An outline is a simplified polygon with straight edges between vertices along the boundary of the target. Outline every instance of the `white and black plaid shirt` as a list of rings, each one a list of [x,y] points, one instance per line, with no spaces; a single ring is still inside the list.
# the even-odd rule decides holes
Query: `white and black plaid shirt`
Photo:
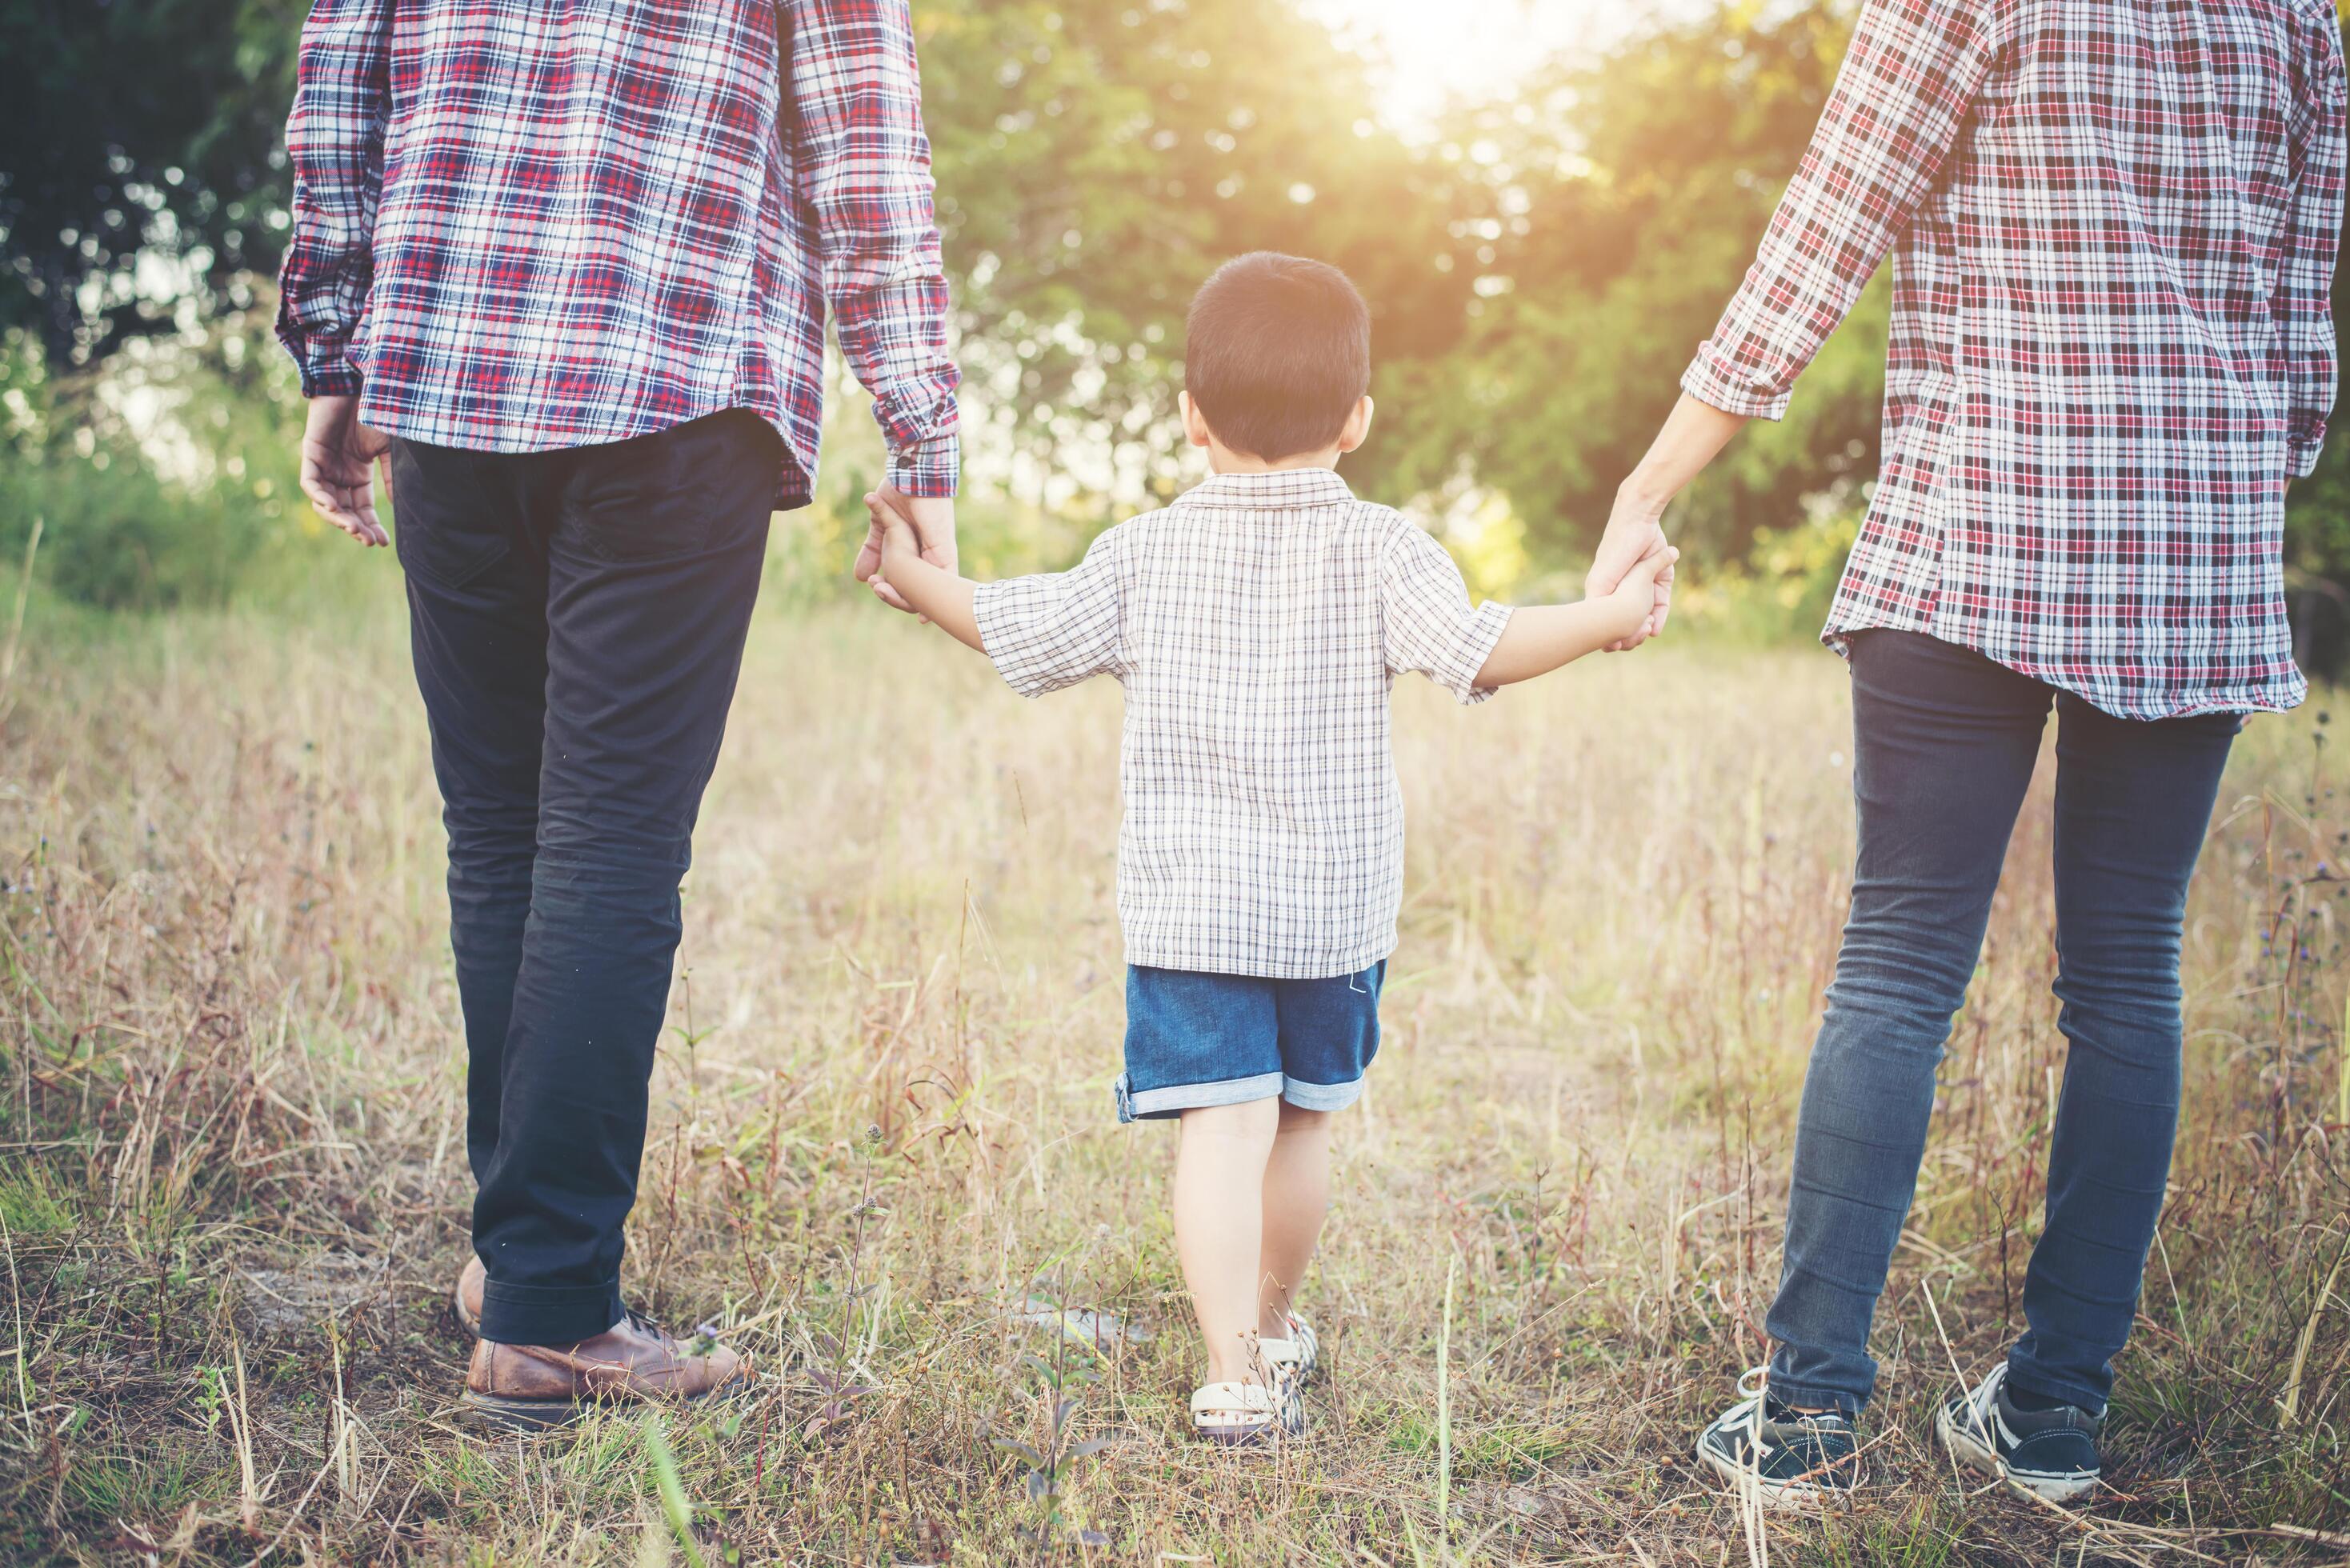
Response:
[[[1396,670],[1420,670],[1466,703],[1490,696],[1473,681],[1509,618],[1506,606],[1471,607],[1459,568],[1435,539],[1397,511],[1357,500],[1336,472],[1319,469],[1216,476],[1161,509],[1104,532],[1074,570],[985,585],[977,593],[977,621],[989,655],[1014,689],[1032,698],[1106,673],[1125,686],[1118,906],[1130,964],[1271,978],[1319,978],[1360,971],[1393,950],[1403,875],[1403,806],[1390,752],[1389,693]]]

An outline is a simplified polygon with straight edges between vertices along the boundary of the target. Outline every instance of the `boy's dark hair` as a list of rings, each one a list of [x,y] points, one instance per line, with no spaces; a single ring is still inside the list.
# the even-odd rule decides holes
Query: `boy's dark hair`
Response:
[[[1218,439],[1234,452],[1272,462],[1332,445],[1369,384],[1369,312],[1347,275],[1327,264],[1273,252],[1256,252],[1226,262],[1201,286],[1189,309],[1184,370],[1186,390]]]

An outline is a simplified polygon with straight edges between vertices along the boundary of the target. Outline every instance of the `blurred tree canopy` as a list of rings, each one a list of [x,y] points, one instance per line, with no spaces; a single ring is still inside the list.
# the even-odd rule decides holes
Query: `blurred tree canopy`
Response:
[[[1712,15],[1645,28],[1599,57],[1536,64],[1503,101],[1462,107],[1430,135],[1406,137],[1383,120],[1372,70],[1286,0],[915,0],[940,198],[973,398],[1028,472],[1087,490],[1170,492],[1181,471],[1170,418],[1187,298],[1216,262],[1250,248],[1295,249],[1346,266],[1373,302],[1381,427],[1349,472],[1365,491],[1399,498],[1482,487],[1506,497],[1535,557],[1558,564],[1588,542],[1745,266],[1835,78],[1851,0],[1782,8],[1728,0]],[[282,130],[305,0],[0,0],[0,328],[36,347],[52,384],[95,375],[120,348],[264,304],[286,223]],[[1882,279],[1804,379],[1787,423],[1753,429],[1689,498],[1678,525],[1710,555],[1738,551],[1825,506],[1848,511],[1875,464],[1886,310]],[[2350,436],[2303,494],[2341,503],[2297,509],[2295,554],[2309,566],[2350,568]]]
[[[286,221],[282,132],[293,83],[294,42],[307,4],[289,0],[0,0],[0,327],[35,333],[54,374],[90,366],[133,338],[176,329],[196,312],[250,303],[255,277],[274,272]]]

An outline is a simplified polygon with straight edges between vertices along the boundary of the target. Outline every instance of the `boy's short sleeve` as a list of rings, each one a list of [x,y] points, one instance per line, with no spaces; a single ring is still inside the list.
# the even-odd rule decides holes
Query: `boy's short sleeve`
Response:
[[[1384,656],[1391,671],[1419,670],[1465,703],[1483,701],[1495,689],[1475,685],[1475,678],[1503,632],[1510,608],[1492,600],[1472,608],[1460,568],[1436,538],[1402,518],[1381,558],[1380,586]]]
[[[1020,694],[1033,699],[1100,674],[1122,675],[1119,552],[1120,529],[1113,528],[1097,538],[1079,565],[1066,572],[1029,576],[979,586],[974,597],[975,618],[984,649],[1005,680]]]

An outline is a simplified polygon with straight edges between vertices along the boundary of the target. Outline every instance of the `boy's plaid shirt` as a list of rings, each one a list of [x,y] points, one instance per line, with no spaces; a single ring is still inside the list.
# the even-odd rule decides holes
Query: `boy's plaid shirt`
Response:
[[[312,394],[361,392],[366,422],[410,440],[468,449],[520,452],[615,441],[739,406],[764,415],[786,441],[784,504],[805,501],[817,462],[827,301],[849,364],[868,389],[891,452],[890,479],[910,495],[951,495],[956,486],[956,369],[945,348],[947,305],[908,0],[317,0],[304,29],[288,144],[296,184],[278,327]]]
[[[1890,248],[1896,258],[1881,477],[1827,625],[1828,638],[1878,626],[1931,633],[2132,719],[2290,707],[2304,696],[2281,596],[2285,481],[2317,462],[2336,382],[2329,296],[2344,204],[2345,78],[2333,0],[1864,0],[1856,36],[1818,129],[1739,294],[1683,379],[1692,396],[1732,413],[1781,417],[1794,380]]]
[[[1473,680],[1507,623],[1509,609],[1492,601],[1472,609],[1459,569],[1439,543],[1399,512],[1357,501],[1336,472],[1320,469],[1218,475],[1159,510],[1104,532],[1074,570],[983,585],[976,595],[977,621],[989,656],[1014,690],[1032,697],[1107,673],[1126,688],[1118,901],[1130,964],[1269,978],[1320,978],[1361,971],[1393,950],[1403,873],[1403,804],[1391,757],[1388,697],[1395,671],[1421,670],[1464,702],[1486,698]]]

